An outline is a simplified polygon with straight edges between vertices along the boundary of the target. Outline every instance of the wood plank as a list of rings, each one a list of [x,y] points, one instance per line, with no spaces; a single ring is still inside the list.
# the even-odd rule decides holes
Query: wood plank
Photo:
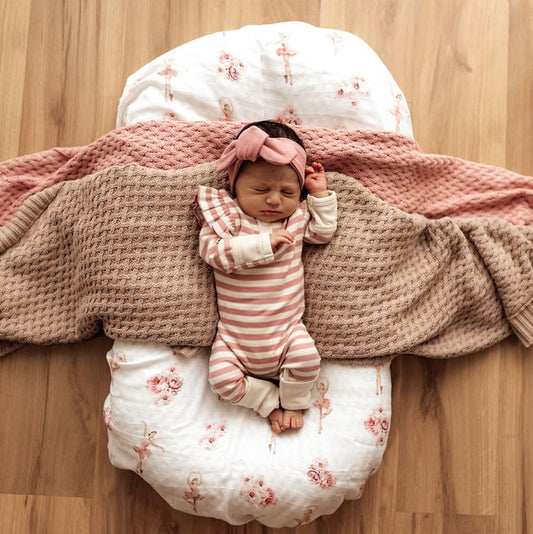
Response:
[[[364,533],[533,532],[533,349],[523,349],[514,338],[473,356],[446,362],[403,357],[393,363],[393,417],[389,442],[381,468],[369,482],[361,500],[346,503],[335,513],[299,529],[269,529],[255,522],[237,528],[214,519],[198,518],[173,510],[136,474],[112,468],[107,457],[107,438],[100,411],[110,382],[104,354],[112,342],[102,336],[86,343],[65,346],[26,347],[0,361],[0,401],[4,409],[0,424],[0,457],[4,458],[0,480],[0,532],[101,532],[149,534],[159,532],[258,534]],[[70,146],[88,143],[114,127],[116,107],[127,76],[153,58],[193,38],[246,25],[292,20],[353,32],[366,40],[383,60],[401,87],[412,112],[415,136],[424,150],[459,156],[533,174],[533,114],[533,0],[449,0],[320,0],[215,0],[168,2],[157,0],[45,0],[0,0],[0,118],[0,155],[3,159],[59,145]]]

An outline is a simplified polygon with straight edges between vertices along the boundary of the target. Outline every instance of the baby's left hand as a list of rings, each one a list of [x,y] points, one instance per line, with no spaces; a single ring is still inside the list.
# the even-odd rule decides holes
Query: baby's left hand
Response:
[[[306,166],[305,171],[306,175],[304,184],[306,189],[312,196],[319,197],[329,196],[327,189],[327,181],[323,166],[319,163],[313,161],[312,166]]]

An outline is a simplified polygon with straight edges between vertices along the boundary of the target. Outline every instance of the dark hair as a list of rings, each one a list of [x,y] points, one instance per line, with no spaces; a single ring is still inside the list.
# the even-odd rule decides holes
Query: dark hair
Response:
[[[242,129],[237,136],[238,138],[242,132],[252,126],[258,127],[267,133],[271,138],[287,138],[299,144],[305,150],[303,142],[293,129],[286,124],[271,120],[263,120],[247,124]]]

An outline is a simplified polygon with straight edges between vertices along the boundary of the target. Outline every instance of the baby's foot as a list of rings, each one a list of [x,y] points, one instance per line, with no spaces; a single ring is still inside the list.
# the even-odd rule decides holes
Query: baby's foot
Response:
[[[303,427],[303,410],[283,410],[283,419],[282,430],[291,429],[299,429]]]
[[[269,419],[271,428],[274,433],[279,434],[283,429],[283,418],[284,412],[281,408],[277,408],[272,411],[268,417]]]

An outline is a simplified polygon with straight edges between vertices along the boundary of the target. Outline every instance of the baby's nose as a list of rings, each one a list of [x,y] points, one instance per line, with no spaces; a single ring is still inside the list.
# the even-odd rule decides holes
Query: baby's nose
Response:
[[[275,205],[279,204],[280,200],[280,196],[279,193],[275,192],[270,192],[266,199],[267,203],[271,205]]]

